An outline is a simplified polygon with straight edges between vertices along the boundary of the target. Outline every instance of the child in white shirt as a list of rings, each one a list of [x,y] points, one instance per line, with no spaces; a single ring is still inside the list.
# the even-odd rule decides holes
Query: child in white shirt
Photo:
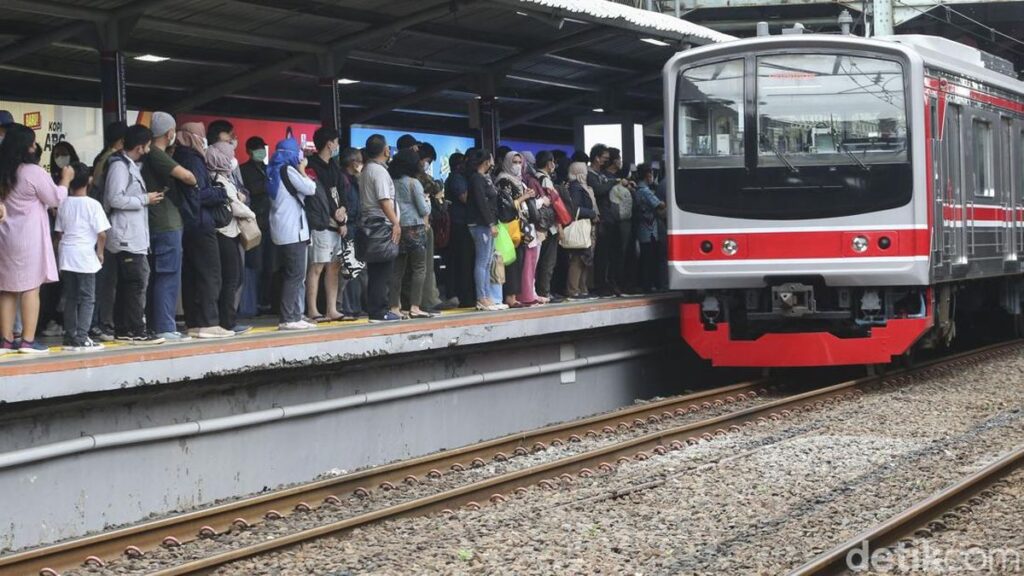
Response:
[[[68,198],[59,206],[55,226],[56,231],[62,233],[58,251],[59,267],[63,284],[65,304],[64,311],[64,350],[81,352],[101,350],[103,346],[92,341],[88,336],[95,304],[95,274],[101,269],[107,230],[110,224],[100,203],[86,195],[91,183],[90,170],[84,163],[74,163],[75,175],[70,185]]]

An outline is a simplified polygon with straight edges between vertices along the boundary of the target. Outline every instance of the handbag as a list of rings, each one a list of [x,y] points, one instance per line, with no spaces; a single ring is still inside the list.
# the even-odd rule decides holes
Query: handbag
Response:
[[[508,222],[517,218],[518,214],[514,201],[510,194],[500,191],[499,192],[497,198],[497,217],[500,222]]]
[[[378,263],[391,261],[398,257],[399,245],[391,240],[392,227],[386,218],[373,218],[368,220],[357,231],[355,239],[355,253],[358,260],[367,263]]]
[[[517,247],[522,243],[522,228],[520,220],[518,218],[502,224],[507,227],[508,233],[514,246]]]
[[[516,261],[516,250],[508,230],[506,223],[498,223],[498,234],[494,239],[494,246],[495,252],[501,256],[504,265],[510,265]]]
[[[559,246],[565,249],[590,249],[592,242],[592,223],[589,219],[577,220],[564,227],[562,232],[559,236]],[[577,218],[579,213],[577,209]]]
[[[555,213],[556,221],[559,225],[566,226],[572,222],[573,218],[565,203],[558,192],[554,190],[548,189],[546,191],[548,196],[551,201],[551,206]]]
[[[341,277],[347,280],[357,278],[361,275],[365,268],[365,264],[356,258],[354,247],[354,243],[343,238],[339,248],[333,257],[340,266]]]
[[[214,227],[219,229],[230,225],[234,218],[228,203],[224,203],[215,205],[207,208],[211,217]]]
[[[248,251],[253,249],[260,245],[262,238],[262,233],[255,219],[247,218],[243,219],[239,218],[238,223],[240,232],[239,236],[241,240],[241,244],[244,250]]]
[[[490,281],[494,284],[504,284],[506,280],[505,269],[505,265],[500,254],[495,253],[492,260],[490,275]]]

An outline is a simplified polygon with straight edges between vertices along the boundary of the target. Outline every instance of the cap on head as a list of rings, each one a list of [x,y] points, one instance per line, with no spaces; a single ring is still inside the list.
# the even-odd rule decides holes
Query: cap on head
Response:
[[[150,125],[151,130],[155,137],[159,137],[176,128],[176,122],[174,118],[171,114],[162,111],[158,111],[153,113]]]

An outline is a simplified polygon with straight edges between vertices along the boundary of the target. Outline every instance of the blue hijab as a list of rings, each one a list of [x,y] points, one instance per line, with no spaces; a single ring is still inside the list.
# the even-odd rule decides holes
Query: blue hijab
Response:
[[[267,171],[267,193],[272,198],[276,198],[281,182],[281,169],[285,166],[291,166],[296,168],[299,166],[301,155],[300,147],[294,138],[287,138],[277,143],[274,153],[270,160]]]

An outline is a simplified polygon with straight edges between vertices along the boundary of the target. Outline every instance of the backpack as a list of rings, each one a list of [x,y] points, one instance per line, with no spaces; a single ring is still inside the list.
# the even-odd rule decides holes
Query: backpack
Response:
[[[451,232],[451,219],[447,202],[438,202],[432,196],[431,200],[432,206],[430,217],[430,224],[434,234],[434,246],[435,250],[443,250],[449,245]]]
[[[614,212],[615,220],[620,221],[631,221],[632,219],[634,200],[629,188],[618,184],[612,188],[609,194],[611,206]]]
[[[109,217],[111,210],[105,200],[105,190],[106,180],[109,175],[112,162],[121,162],[129,166],[130,160],[119,152],[114,152],[107,157],[103,164],[103,177],[98,179],[94,179],[91,187],[87,193],[88,196],[98,201],[103,207],[105,212]]]

